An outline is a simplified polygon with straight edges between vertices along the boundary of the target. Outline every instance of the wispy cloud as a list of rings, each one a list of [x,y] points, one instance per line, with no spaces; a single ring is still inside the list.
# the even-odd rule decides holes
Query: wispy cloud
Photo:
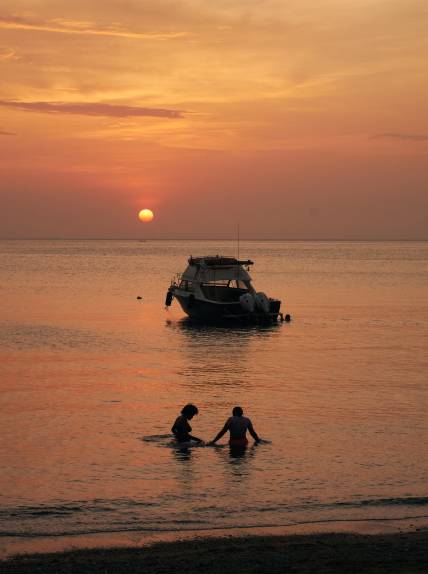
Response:
[[[161,117],[175,119],[184,117],[182,110],[173,110],[158,108],[149,108],[134,106],[108,104],[106,103],[89,103],[41,102],[39,101],[31,102],[0,100],[0,106],[18,109],[29,112],[34,112],[54,114],[65,114],[95,116],[118,117]]]
[[[58,19],[39,22],[15,17],[0,17],[0,28],[7,29],[22,30],[39,31],[53,33],[80,35],[105,36],[147,40],[154,39],[172,39],[186,36],[187,32],[139,32],[118,28],[112,26],[106,27],[98,27],[89,22],[83,22],[79,21]]]
[[[392,139],[408,141],[428,141],[428,134],[409,134],[403,133],[387,132],[373,135],[368,139]]]
[[[7,131],[0,129],[0,136],[12,136],[16,135],[16,133]]]
[[[0,48],[0,60],[7,60],[18,59],[14,50],[10,49],[5,49],[1,50]]]

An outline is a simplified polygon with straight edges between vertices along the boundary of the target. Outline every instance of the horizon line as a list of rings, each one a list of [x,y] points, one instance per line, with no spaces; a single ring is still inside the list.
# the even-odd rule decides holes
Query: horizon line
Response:
[[[113,237],[21,237],[0,237],[0,241],[136,241],[140,242],[151,241],[236,241],[235,237],[217,238],[184,238],[174,237],[160,238],[138,237]],[[241,236],[240,241],[266,241],[289,242],[333,242],[337,241],[350,242],[427,242],[428,238],[351,238],[265,238],[242,238]]]

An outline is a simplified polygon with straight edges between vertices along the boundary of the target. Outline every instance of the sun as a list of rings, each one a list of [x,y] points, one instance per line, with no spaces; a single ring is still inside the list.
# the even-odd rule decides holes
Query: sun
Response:
[[[154,217],[154,214],[152,210],[146,208],[144,209],[143,209],[139,212],[138,217],[141,221],[146,223],[152,221]]]

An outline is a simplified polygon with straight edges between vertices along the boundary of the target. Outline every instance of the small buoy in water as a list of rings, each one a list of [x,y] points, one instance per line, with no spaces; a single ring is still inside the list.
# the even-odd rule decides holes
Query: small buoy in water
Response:
[[[142,300],[142,297],[141,296],[137,296],[137,300]]]
[[[290,322],[291,320],[291,318],[290,314],[286,314],[284,319],[286,322]]]

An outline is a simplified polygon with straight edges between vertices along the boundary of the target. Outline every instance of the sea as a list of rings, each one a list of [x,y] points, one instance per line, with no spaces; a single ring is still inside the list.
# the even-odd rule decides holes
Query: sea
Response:
[[[6,240],[0,242],[0,548],[5,552],[14,544],[72,537],[129,533],[141,540],[155,533],[203,532],[346,522],[417,520],[428,517],[428,242],[240,241],[240,258],[254,260],[251,273],[256,289],[282,301],[282,309],[292,320],[267,326],[206,326],[189,323],[177,302],[165,309],[165,296],[173,276],[185,269],[189,255],[237,255],[236,241]],[[182,407],[190,401],[200,412],[191,422],[194,434],[208,442],[222,427],[234,406],[241,406],[264,442],[238,454],[230,451],[225,436],[216,447],[177,448],[169,432]]]

